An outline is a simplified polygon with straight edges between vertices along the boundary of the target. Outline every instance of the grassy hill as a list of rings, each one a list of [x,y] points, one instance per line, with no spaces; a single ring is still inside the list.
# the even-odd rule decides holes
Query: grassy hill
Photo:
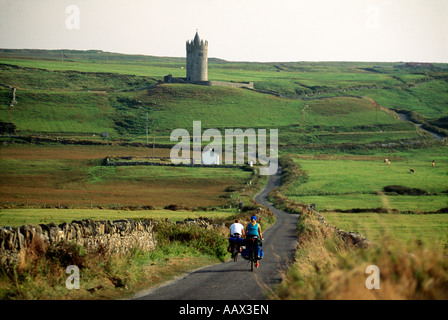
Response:
[[[443,126],[443,119],[448,113],[445,107],[448,73],[438,68],[428,70],[397,68],[393,64],[363,63],[240,63],[210,59],[208,77],[212,80],[235,81],[253,81],[257,91],[224,87],[206,87],[194,85],[164,84],[152,87],[162,80],[164,75],[185,76],[184,59],[113,54],[93,50],[87,51],[58,51],[26,50],[0,50],[0,121],[14,125],[18,134],[41,134],[98,139],[101,132],[108,132],[113,139],[145,142],[146,112],[149,116],[149,132],[158,136],[157,143],[168,144],[169,133],[176,128],[191,128],[193,120],[201,120],[204,128],[279,128],[280,144],[299,147],[310,146],[314,148],[327,147],[333,144],[356,144],[394,142],[402,140],[430,140],[431,136],[400,120],[386,108],[410,109],[417,112],[436,125]],[[17,88],[15,105],[11,107],[11,87]]]

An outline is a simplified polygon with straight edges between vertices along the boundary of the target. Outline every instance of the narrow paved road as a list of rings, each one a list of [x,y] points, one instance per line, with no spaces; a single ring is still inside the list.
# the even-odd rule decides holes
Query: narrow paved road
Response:
[[[251,272],[249,263],[240,257],[236,263],[232,261],[218,264],[197,270],[188,274],[180,279],[172,281],[149,291],[138,294],[134,299],[145,300],[250,300],[261,300],[266,298],[266,294],[271,287],[281,282],[281,274],[287,267],[297,245],[296,228],[298,216],[276,209],[267,201],[266,197],[272,189],[279,185],[280,179],[281,167],[276,175],[270,176],[266,187],[254,198],[257,202],[269,208],[276,216],[278,222],[263,233],[263,249],[265,254],[259,268]]]
[[[396,112],[401,120],[404,121],[408,121],[412,123],[419,128],[427,132],[432,135],[435,140],[438,140],[446,138],[446,136],[439,133],[434,132],[423,127],[422,124],[415,123],[410,120],[410,116],[409,115],[404,113]]]

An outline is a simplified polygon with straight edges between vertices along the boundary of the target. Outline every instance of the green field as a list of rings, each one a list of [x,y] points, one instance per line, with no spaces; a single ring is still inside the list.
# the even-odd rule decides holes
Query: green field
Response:
[[[305,184],[298,183],[290,187],[287,194],[291,199],[306,203],[314,203],[319,210],[342,210],[375,208],[394,209],[400,211],[423,212],[434,211],[448,207],[448,153],[446,148],[433,149],[429,150],[411,150],[404,152],[387,153],[368,156],[332,155],[301,156],[295,160],[300,167],[308,173],[309,179]],[[409,188],[417,188],[426,191],[425,195],[402,195],[384,192],[383,187],[397,185]],[[389,159],[390,165],[385,163],[383,159]],[[437,166],[431,166],[434,159]],[[410,173],[410,168],[414,169],[415,173]]]
[[[439,118],[447,115],[448,94],[447,81],[435,80],[421,84],[412,88],[404,90],[400,88],[392,88],[366,91],[366,90],[359,91],[358,94],[366,94],[374,99],[384,107],[395,109],[404,109],[417,112],[422,115],[429,118]]]
[[[208,207],[229,205],[230,193],[225,190],[230,186],[237,190],[242,189],[251,177],[252,172],[239,169],[226,168],[142,166],[129,166],[109,167],[102,164],[106,156],[151,156],[152,150],[147,148],[103,146],[51,145],[16,145],[0,146],[0,201],[8,206],[64,207],[69,208],[100,206],[106,208],[126,206],[138,207],[145,206],[164,207],[171,204],[181,205],[189,208],[198,207]],[[156,149],[155,156],[165,156],[169,149]]]
[[[0,209],[0,226],[9,226],[14,227],[29,224],[41,224],[70,222],[74,220],[81,220],[85,219],[100,220],[139,219],[168,219],[173,222],[180,221],[188,218],[193,219],[201,217],[206,218],[227,218],[235,213],[230,209],[218,211],[193,211],[179,210],[175,211],[159,209],[153,210],[122,210],[100,209]]]
[[[397,243],[412,247],[414,241],[419,241],[427,247],[442,248],[448,244],[448,215],[444,213],[433,214],[439,211],[445,212],[448,207],[448,153],[446,147],[434,148],[428,149],[416,149],[379,153],[375,150],[371,150],[370,154],[356,155],[344,153],[332,154],[296,155],[293,162],[306,172],[306,178],[297,179],[289,185],[285,193],[291,199],[299,203],[315,204],[328,223],[345,231],[352,231],[360,233],[376,244]],[[390,191],[386,186],[399,186]],[[414,168],[414,173],[410,173],[410,168]],[[385,163],[385,159],[389,160],[390,164]],[[436,165],[432,166],[433,159]],[[415,195],[420,192],[425,194]]]
[[[366,213],[343,213],[327,212],[322,214],[328,223],[337,226],[346,231],[354,231],[360,233],[365,236],[373,242],[380,243],[384,240],[395,241],[409,246],[412,242],[421,241],[425,246],[442,248],[448,244],[448,214],[388,214]]]

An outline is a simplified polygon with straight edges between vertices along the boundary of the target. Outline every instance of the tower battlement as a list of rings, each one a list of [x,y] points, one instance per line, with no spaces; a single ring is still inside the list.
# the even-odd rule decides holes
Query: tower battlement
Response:
[[[200,40],[200,42],[198,43],[194,43],[194,40],[187,40],[186,42],[187,50],[192,50],[196,48],[208,49],[208,41],[206,40]]]

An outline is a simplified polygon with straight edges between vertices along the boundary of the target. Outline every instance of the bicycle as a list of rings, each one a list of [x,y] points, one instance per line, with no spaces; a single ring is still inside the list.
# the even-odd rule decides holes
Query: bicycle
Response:
[[[250,237],[246,237],[246,247],[249,251],[249,257],[248,259],[250,263],[250,267],[252,273],[254,269],[254,265],[256,265],[258,261],[258,250],[259,240],[257,236],[248,236]]]
[[[234,262],[237,262],[238,260],[238,254],[239,252],[238,247],[235,243],[234,245],[233,243],[232,248],[231,256]]]
[[[237,262],[238,260],[238,253],[241,252],[241,244],[243,244],[244,240],[239,234],[234,234],[229,240],[231,249],[230,250],[231,256],[234,262]]]

